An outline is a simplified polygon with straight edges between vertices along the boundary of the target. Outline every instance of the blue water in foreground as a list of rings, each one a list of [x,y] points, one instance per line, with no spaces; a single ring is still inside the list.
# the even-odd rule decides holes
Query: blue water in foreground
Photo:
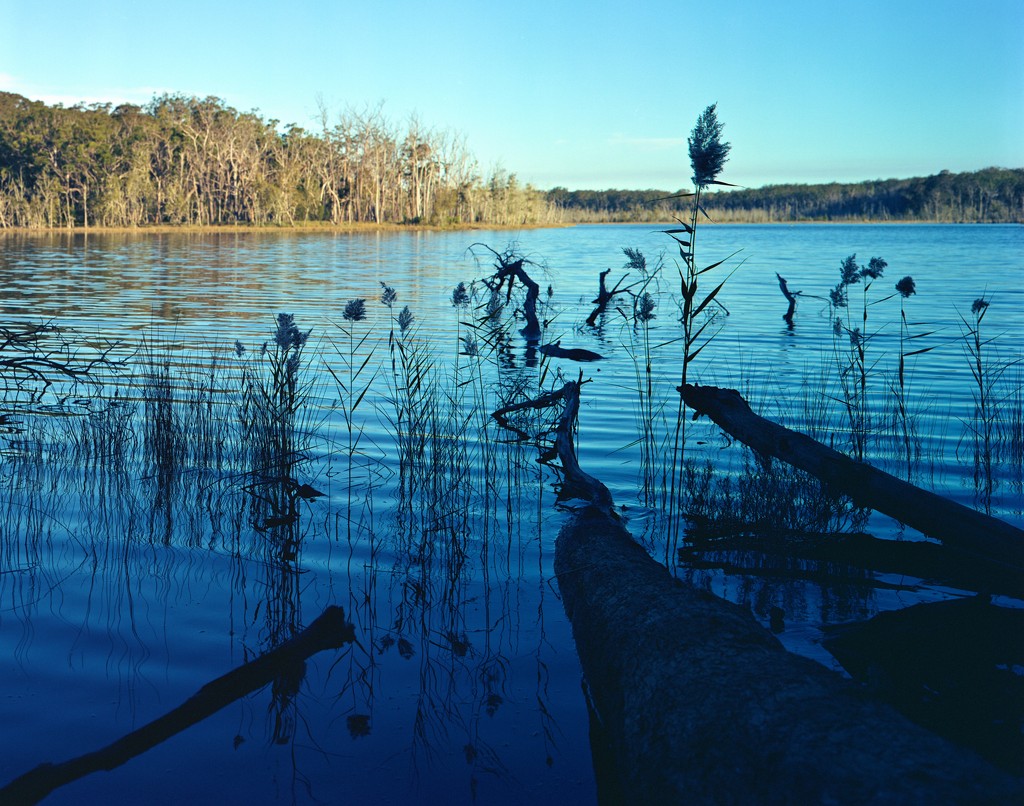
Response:
[[[676,421],[679,374],[677,254],[670,239],[649,226],[591,226],[552,230],[344,234],[268,233],[5,237],[0,257],[3,322],[52,322],[80,334],[84,352],[115,339],[130,369],[96,387],[57,388],[12,427],[0,447],[0,720],[0,784],[45,761],[63,761],[104,746],[180,704],[206,683],[276,645],[331,604],[341,604],[355,625],[358,645],[311,657],[301,686],[259,690],[110,773],[96,773],[55,792],[47,803],[594,802],[596,797],[579,665],[552,571],[554,540],[567,514],[555,504],[553,471],[538,464],[534,446],[514,444],[486,415],[517,393],[585,375],[578,448],[581,466],[607,483],[630,528],[660,561],[666,558],[664,510],[640,491],[651,470],[638,443],[636,354],[642,349],[626,295],[592,329],[584,326],[603,269],[612,285],[624,275],[622,247],[642,248],[650,269],[665,263],[647,288],[659,302],[649,330],[658,430],[663,437]],[[837,357],[849,342],[835,338],[827,299],[845,256],[883,257],[890,265],[868,292],[869,460],[898,475],[908,468],[889,421],[900,346],[900,302],[893,284],[911,274],[918,291],[904,306],[915,349],[931,349],[908,359],[905,382],[916,435],[913,481],[1024,527],[1022,468],[1010,449],[1013,409],[1020,410],[1024,335],[1024,228],[1016,226],[863,225],[721,226],[703,228],[697,247],[702,266],[729,259],[702,279],[706,291],[729,277],[717,298],[714,339],[693,364],[691,380],[741,389],[760,412],[848,447]],[[160,351],[184,401],[216,358],[215,420],[227,435],[237,434],[238,377],[273,335],[277,313],[288,312],[309,336],[301,378],[309,401],[299,419],[306,438],[294,478],[326,494],[301,504],[286,557],[262,518],[250,471],[229,457],[216,467],[183,461],[171,481],[132,458],[145,449],[145,357]],[[834,666],[818,643],[822,623],[866,618],[880,611],[960,594],[916,580],[836,591],[814,583],[673,569],[690,580],[751,607],[766,624],[770,606],[785,607],[787,647]],[[437,490],[405,490],[396,448],[390,316],[407,304],[416,318],[409,339],[436,370],[431,382],[440,399],[457,398],[466,417],[457,440],[435,440]],[[514,324],[498,356],[487,349],[495,331],[471,326],[482,311],[452,307],[452,289],[463,281],[486,303],[480,280],[491,273],[493,256],[474,241],[501,251],[514,241],[542,290],[543,341],[600,352],[601,362],[531,361]],[[993,388],[1004,413],[989,465],[978,470],[974,379],[962,345],[973,301],[990,301],[982,326]],[[687,431],[690,457],[737,474],[742,451],[707,423]],[[879,538],[920,538],[885,516],[873,514],[858,526]],[[802,293],[793,327],[787,327],[777,274]],[[345,304],[365,297],[368,318],[346,323]],[[370,387],[348,424],[349,390]],[[393,312],[380,304],[381,282],[399,293]],[[853,286],[850,311],[860,326],[863,286]],[[465,355],[468,334],[482,356]]]

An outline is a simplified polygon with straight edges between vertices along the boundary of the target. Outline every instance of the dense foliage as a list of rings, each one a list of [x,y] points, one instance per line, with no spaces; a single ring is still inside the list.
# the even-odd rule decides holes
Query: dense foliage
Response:
[[[681,214],[681,200],[664,190],[537,190],[498,168],[485,177],[461,139],[448,131],[428,129],[415,117],[399,128],[387,119],[380,108],[343,112],[332,122],[324,112],[317,133],[263,118],[258,112],[238,112],[216,97],[159,96],[146,106],[95,104],[63,108],[0,91],[0,228],[35,227],[258,224],[267,225],[374,223],[482,224],[505,226],[566,222],[665,221]],[[719,221],[879,220],[963,222],[1024,222],[1024,169],[991,168],[977,172],[848,184],[782,185],[706,193],[701,205]]]
[[[255,224],[390,222],[522,224],[541,221],[549,208],[541,192],[519,184],[515,175],[499,170],[484,178],[460,139],[448,132],[428,130],[415,117],[401,130],[386,119],[380,108],[342,113],[332,125],[323,113],[321,131],[313,134],[295,125],[283,126],[254,112],[239,112],[213,96],[203,99],[173,95],[159,96],[146,106],[97,104],[69,107],[51,106],[10,93],[0,93],[0,227],[26,227]]]

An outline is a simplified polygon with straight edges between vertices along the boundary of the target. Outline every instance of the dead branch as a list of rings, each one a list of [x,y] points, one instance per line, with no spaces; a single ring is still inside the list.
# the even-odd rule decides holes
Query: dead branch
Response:
[[[629,293],[632,288],[641,282],[634,283],[622,288],[622,283],[627,279],[628,273],[624,274],[610,291],[606,287],[606,277],[611,271],[610,267],[599,274],[599,289],[598,296],[592,302],[597,306],[588,317],[586,321],[587,325],[593,327],[597,319],[606,309],[608,304],[619,294]]]
[[[16,392],[27,397],[28,403],[37,403],[49,388],[60,379],[78,381],[89,379],[97,369],[120,367],[123,363],[112,358],[113,352],[119,347],[119,343],[106,343],[85,355],[81,341],[68,335],[56,325],[49,323],[9,326],[0,326],[0,383],[5,393]]]
[[[787,312],[783,315],[783,319],[790,325],[792,325],[796,305],[797,297],[802,292],[791,292],[788,287],[787,281],[782,276],[777,273],[776,276],[779,283],[781,292],[789,303]]]

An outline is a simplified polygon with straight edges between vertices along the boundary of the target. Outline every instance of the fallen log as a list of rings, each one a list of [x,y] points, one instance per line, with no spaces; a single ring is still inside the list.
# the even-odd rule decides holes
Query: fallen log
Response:
[[[244,696],[283,676],[296,680],[301,680],[305,659],[320,651],[339,647],[354,640],[354,627],[345,619],[342,607],[330,606],[301,633],[276,648],[205,685],[185,703],[103,748],[60,763],[43,763],[15,779],[0,790],[0,804],[29,804],[36,803],[58,788],[97,771],[110,771],[204,719]]]
[[[1024,783],[971,753],[918,726],[887,705],[865,695],[859,687],[814,662],[789,653],[747,610],[681,583],[634,541],[618,519],[608,488],[579,467],[573,442],[581,384],[569,383],[544,401],[565,403],[555,431],[555,447],[565,477],[561,499],[569,492],[588,503],[562,528],[556,542],[555,572],[581,663],[591,719],[591,741],[600,802],[781,803],[1007,803],[1024,799]]]
[[[910,484],[892,475],[842,454],[800,433],[779,425],[754,413],[736,390],[687,384],[679,389],[684,401],[694,412],[694,418],[704,414],[729,434],[764,456],[774,457],[809,473],[839,492],[849,495],[855,504],[882,512],[954,549],[1024,572],[1024,532],[1007,523]]]
[[[602,802],[661,803],[1021,803],[1024,784],[970,752],[938,737],[815,662],[789,653],[746,609],[681,583],[634,541],[620,523],[601,507],[587,506],[565,525],[556,541],[555,571],[583,670],[592,716],[591,742]]]

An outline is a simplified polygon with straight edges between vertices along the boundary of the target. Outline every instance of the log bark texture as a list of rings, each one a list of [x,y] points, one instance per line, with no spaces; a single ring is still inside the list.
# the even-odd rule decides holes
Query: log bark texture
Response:
[[[890,516],[953,548],[1024,572],[1024,532],[1005,522],[915,486],[869,465],[850,458],[800,433],[779,425],[754,413],[736,390],[688,385],[678,388],[687,406],[694,410],[695,416],[706,415],[726,432],[761,454],[779,459],[811,474],[835,489],[849,495],[855,503]]]
[[[865,695],[857,686],[812,661],[791,654],[743,608],[681,583],[639,546],[606,508],[589,506],[564,527],[556,542],[555,570],[579,654],[592,707],[592,741],[604,742],[606,753],[594,747],[601,799],[605,803],[820,803],[967,804],[1024,802],[1023,782],[916,725],[890,707]]]

